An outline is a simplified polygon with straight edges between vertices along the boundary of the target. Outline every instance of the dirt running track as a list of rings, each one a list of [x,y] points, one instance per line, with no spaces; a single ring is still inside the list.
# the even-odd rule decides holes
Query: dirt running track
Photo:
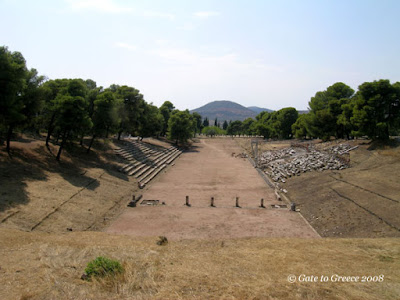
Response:
[[[276,200],[273,191],[265,182],[247,159],[232,156],[233,152],[237,154],[242,152],[234,140],[227,138],[200,139],[191,150],[183,153],[169,170],[161,175],[143,190],[143,200],[160,200],[166,202],[165,206],[138,206],[134,208],[127,208],[106,230],[107,232],[137,236],[152,236],[163,235],[173,240],[186,239],[193,239],[259,237],[302,237],[313,238],[318,236],[306,221],[298,213],[283,209],[271,208],[271,204],[286,204]],[[190,197],[191,208],[184,205],[186,194]],[[259,208],[261,198],[264,198],[266,209]],[[210,197],[215,197],[215,207],[210,207]],[[242,208],[235,208],[235,197],[239,197],[239,204]]]

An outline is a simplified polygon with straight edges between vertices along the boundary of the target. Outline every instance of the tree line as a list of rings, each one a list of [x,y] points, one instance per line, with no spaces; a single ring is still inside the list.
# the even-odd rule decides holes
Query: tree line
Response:
[[[400,82],[391,84],[389,80],[379,80],[371,82],[366,82],[360,85],[357,92],[347,85],[341,82],[336,83],[324,90],[316,93],[308,103],[309,107],[309,113],[299,115],[295,108],[289,107],[272,112],[262,112],[254,118],[249,118],[243,121],[224,122],[223,126],[224,134],[233,135],[260,135],[265,138],[280,139],[287,139],[295,137],[300,139],[317,138],[328,141],[331,137],[340,138],[351,138],[365,136],[374,140],[387,140],[392,135],[398,135],[400,130]],[[204,133],[211,129],[209,120],[205,119],[203,125],[206,129]],[[220,127],[215,120],[214,126]]]
[[[106,88],[98,87],[95,81],[90,79],[49,79],[39,74],[36,69],[28,69],[23,55],[19,52],[11,52],[4,45],[0,50],[0,135],[6,140],[6,148],[9,154],[11,138],[15,131],[28,131],[46,135],[46,147],[51,142],[60,145],[56,158],[58,160],[67,141],[84,144],[84,138],[90,137],[87,147],[88,153],[96,139],[116,135],[119,140],[123,133],[141,137],[165,136],[177,143],[183,144],[191,137],[201,133],[211,136],[224,134],[231,135],[260,135],[266,138],[280,139],[301,138],[320,138],[326,141],[333,136],[337,138],[348,138],[367,136],[372,139],[388,139],[390,135],[398,135],[400,127],[400,82],[391,84],[389,80],[380,80],[361,84],[356,92],[344,83],[338,82],[324,90],[316,93],[309,102],[309,113],[299,115],[295,108],[289,107],[272,112],[262,112],[254,118],[249,118],[243,121],[226,121],[222,123],[216,118],[213,122],[195,112],[191,114],[188,110],[178,111],[170,101],[165,101],[159,108],[151,103],[147,103],[138,89],[125,85],[112,85]]]
[[[125,85],[112,85],[108,88],[98,87],[95,81],[91,79],[54,79],[48,80],[45,76],[39,75],[37,69],[28,69],[23,55],[19,52],[11,52],[4,45],[0,50],[0,135],[5,139],[7,152],[10,153],[10,143],[14,132],[27,131],[39,134],[46,133],[46,146],[49,147],[49,141],[60,145],[56,158],[59,161],[64,145],[69,141],[75,141],[83,145],[85,136],[91,138],[86,150],[89,152],[96,138],[105,137],[116,134],[119,140],[123,133],[144,137],[166,135],[177,143],[183,143],[194,134],[199,132],[201,116],[195,113],[191,115],[188,110],[178,111],[170,101],[165,101],[159,108],[151,103],[147,103],[138,89]]]

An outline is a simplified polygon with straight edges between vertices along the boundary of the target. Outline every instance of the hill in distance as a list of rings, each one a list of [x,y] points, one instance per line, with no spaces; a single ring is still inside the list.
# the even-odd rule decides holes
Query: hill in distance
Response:
[[[249,109],[253,111],[257,114],[262,113],[260,112],[266,111],[270,113],[271,112],[273,112],[273,110],[265,108],[263,108],[255,106],[249,106],[251,107],[246,107]]]
[[[273,112],[274,110],[269,109],[265,108],[263,108],[255,106],[251,106],[246,108],[250,109],[258,114],[264,111],[267,111],[269,113]],[[309,113],[309,110],[298,110],[299,115],[304,114],[305,114]]]
[[[233,121],[238,120],[242,121],[248,118],[253,118],[257,115],[263,110],[272,111],[268,109],[264,109],[256,107],[247,108],[237,103],[231,101],[223,100],[218,101],[214,101],[207,104],[191,111],[191,113],[196,112],[200,114],[203,119],[207,117],[210,121],[214,121],[216,117],[221,123],[225,120],[229,121],[231,120]]]

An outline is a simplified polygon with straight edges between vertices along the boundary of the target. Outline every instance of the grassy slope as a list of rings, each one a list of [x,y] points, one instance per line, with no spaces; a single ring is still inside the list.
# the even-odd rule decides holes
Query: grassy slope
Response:
[[[357,150],[351,152],[351,168],[339,171],[312,172],[303,174],[298,177],[290,178],[285,185],[290,199],[298,204],[303,215],[322,237],[400,237],[400,147],[382,147],[378,149],[371,150],[371,144],[361,144]]]
[[[48,200],[59,193],[71,195],[81,188],[80,180],[72,180],[76,174],[84,174],[93,179],[97,178],[94,174],[106,172],[110,177],[101,178],[95,190],[86,189],[85,199],[98,208],[97,201],[102,193],[94,193],[103,186],[111,194],[120,192],[122,186],[127,188],[133,184],[118,176],[112,166],[101,169],[96,161],[86,158],[82,159],[66,156],[64,163],[71,167],[78,163],[78,170],[63,171],[50,160],[44,159],[47,153],[33,145],[31,150],[16,147],[15,160],[12,164],[3,155],[1,165],[2,189],[12,187],[2,199],[9,199],[13,189],[17,194],[17,199],[24,199],[19,203],[3,203],[2,214],[19,209],[26,212],[25,218],[19,218],[19,213],[2,224],[0,231],[0,299],[132,299],[145,299],[149,298],[164,299],[195,298],[200,299],[354,299],[397,299],[400,292],[400,239],[245,239],[208,241],[194,240],[171,242],[165,246],[156,245],[157,237],[143,239],[121,236],[115,236],[99,232],[70,232],[64,229],[68,222],[91,215],[91,211],[78,209],[82,202],[77,201],[66,210],[66,206],[59,210],[60,215],[45,226],[31,232],[20,231],[12,228],[26,229],[37,221],[28,218],[30,213],[24,209],[29,206],[35,219],[37,211],[42,211],[45,204],[34,197],[31,190],[39,184],[44,187],[56,177],[58,186],[64,187],[56,192],[45,190]],[[80,279],[86,264],[100,254],[123,262],[126,271],[124,275],[113,280],[86,282]],[[349,276],[384,275],[384,281],[372,283],[287,283],[288,274],[324,275],[329,276],[336,274]],[[104,156],[98,161],[118,164]],[[82,228],[93,222],[83,220]],[[104,212],[95,212],[99,217]]]
[[[133,296],[137,298],[177,299],[182,298],[213,299],[224,298],[245,299],[395,299],[400,293],[400,239],[244,239],[220,241],[206,241],[192,240],[171,242],[165,246],[156,245],[156,238],[141,239],[95,232],[55,234],[41,233],[28,233],[7,229],[0,229],[0,271],[1,299],[17,299],[22,296],[26,299],[126,299]],[[124,276],[104,282],[86,282],[79,279],[87,263],[99,255],[103,255],[122,261],[126,270]],[[384,275],[384,282],[366,283],[288,283],[287,278],[288,274],[325,275],[330,277],[334,274],[349,276],[376,275]]]
[[[68,227],[78,231],[92,229],[101,228],[108,219],[125,207],[137,189],[136,181],[118,171],[118,167],[123,163],[113,152],[113,144],[98,143],[93,151],[88,154],[82,147],[74,147],[72,154],[65,151],[62,156],[60,163],[56,162],[54,156],[58,147],[51,145],[50,151],[45,147],[44,141],[26,139],[12,142],[13,158],[9,158],[5,151],[0,151],[0,226],[28,231],[34,230],[54,232],[65,232]]]

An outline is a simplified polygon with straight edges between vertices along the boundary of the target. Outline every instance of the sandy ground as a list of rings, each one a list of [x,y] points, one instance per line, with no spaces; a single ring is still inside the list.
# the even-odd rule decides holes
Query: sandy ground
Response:
[[[149,236],[164,235],[173,240],[199,238],[203,239],[216,238],[267,237],[319,237],[299,213],[292,212],[287,208],[271,208],[271,204],[288,204],[280,202],[275,199],[274,192],[263,180],[247,159],[238,157],[232,153],[240,154],[241,150],[233,140],[228,138],[213,139],[199,139],[191,150],[183,153],[169,170],[154,181],[143,192],[143,197],[139,204],[144,200],[159,200],[159,204],[165,201],[165,205],[153,206],[145,206],[139,205],[134,208],[129,208],[106,229],[107,232],[137,236]],[[191,207],[184,206],[186,196],[189,196]],[[259,207],[261,198],[264,198],[265,209]],[[215,207],[210,207],[210,197],[215,199]],[[239,197],[239,204],[241,208],[235,208],[236,197]]]

